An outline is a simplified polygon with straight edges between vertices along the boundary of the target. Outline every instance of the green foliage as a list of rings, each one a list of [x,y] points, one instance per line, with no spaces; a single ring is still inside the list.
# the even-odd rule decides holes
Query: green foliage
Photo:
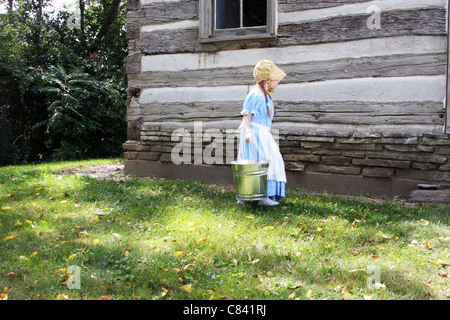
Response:
[[[8,125],[9,138],[21,152],[17,153],[17,159],[4,160],[9,163],[45,160],[67,160],[122,155],[122,144],[126,138],[126,80],[125,61],[127,44],[125,29],[125,4],[121,5],[111,19],[111,6],[108,1],[85,1],[89,4],[83,11],[83,25],[79,28],[75,28],[69,22],[73,15],[64,11],[54,15],[46,11],[48,1],[15,0],[15,7],[6,14],[0,16],[0,111],[9,122],[2,122],[2,127]],[[104,36],[99,36],[99,30],[107,28]],[[106,24],[107,16],[112,23]]]
[[[92,77],[87,73],[76,70],[69,74],[62,66],[52,67],[44,78],[45,87],[40,90],[46,93],[49,105],[48,109],[49,117],[35,126],[37,128],[45,124],[47,133],[53,141],[57,141],[59,146],[54,151],[54,156],[58,159],[77,159],[89,157],[99,157],[111,154],[117,154],[121,151],[114,147],[114,131],[117,127],[114,122],[121,123],[121,110],[113,107],[120,105],[120,101],[123,97],[112,81],[105,80],[101,81]]]
[[[0,114],[0,128],[3,128],[0,131],[0,166],[16,162],[18,157],[18,150],[17,146],[13,143],[12,138],[10,127],[8,120],[3,116],[5,115]]]

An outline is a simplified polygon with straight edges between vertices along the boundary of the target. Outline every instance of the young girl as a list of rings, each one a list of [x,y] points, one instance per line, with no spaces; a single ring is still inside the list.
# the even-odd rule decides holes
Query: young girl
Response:
[[[267,183],[267,198],[258,201],[259,205],[273,206],[279,204],[278,200],[285,197],[285,188],[286,178],[284,164],[279,148],[272,136],[270,131],[274,114],[274,107],[272,99],[272,93],[286,74],[271,61],[267,60],[261,60],[256,64],[253,74],[257,83],[246,97],[241,114],[243,115],[243,121],[241,127],[240,143],[238,156],[238,160],[247,159],[262,159],[269,160]],[[237,204],[244,204],[247,202],[239,199]]]

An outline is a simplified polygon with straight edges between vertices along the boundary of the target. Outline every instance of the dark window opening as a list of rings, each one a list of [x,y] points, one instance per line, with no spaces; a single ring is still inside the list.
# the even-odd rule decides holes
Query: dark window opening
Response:
[[[267,0],[243,0],[243,27],[265,26],[267,23]]]
[[[216,29],[220,29],[239,28],[240,26],[240,0],[216,0]]]
[[[267,25],[267,0],[216,0],[216,29],[227,29],[248,27],[265,26]]]

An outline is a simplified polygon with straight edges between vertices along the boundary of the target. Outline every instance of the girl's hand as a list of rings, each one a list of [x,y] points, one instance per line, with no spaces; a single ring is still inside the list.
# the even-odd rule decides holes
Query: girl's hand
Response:
[[[251,114],[245,114],[243,117],[243,126],[245,133],[245,140],[248,144],[249,143],[253,142],[254,138],[251,131],[250,126],[250,120],[252,116]]]

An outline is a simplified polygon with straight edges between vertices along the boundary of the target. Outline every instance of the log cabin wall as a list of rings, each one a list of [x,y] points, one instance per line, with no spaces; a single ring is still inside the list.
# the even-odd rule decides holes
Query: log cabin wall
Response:
[[[382,0],[378,1],[346,0],[327,1],[313,0],[280,0],[275,4],[276,34],[268,37],[245,37],[226,40],[200,38],[204,5],[201,0],[128,0],[128,26],[129,54],[127,64],[129,86],[128,95],[128,139],[125,143],[125,172],[144,176],[153,175],[172,178],[190,178],[219,183],[234,183],[229,160],[237,154],[237,129],[241,121],[240,111],[247,92],[254,83],[252,72],[254,66],[260,59],[270,59],[288,74],[274,94],[276,113],[273,124],[286,165],[289,187],[338,193],[406,197],[419,183],[450,184],[450,137],[445,132],[446,114],[445,110],[447,50],[447,0]],[[203,152],[212,146],[223,145],[222,161],[206,163],[194,153],[182,164],[174,164],[172,152],[181,142],[189,144],[192,151],[200,143]],[[214,140],[207,132],[220,133],[224,140]]]

